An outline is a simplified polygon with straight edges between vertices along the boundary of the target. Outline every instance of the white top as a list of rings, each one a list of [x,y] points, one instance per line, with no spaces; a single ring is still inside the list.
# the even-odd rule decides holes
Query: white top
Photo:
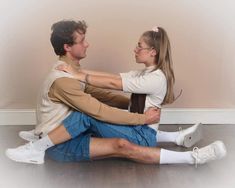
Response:
[[[151,66],[142,70],[132,71],[125,73],[120,73],[121,78],[122,80],[123,90],[124,92],[142,94],[146,94],[146,98],[144,111],[145,111],[150,107],[156,107],[160,108],[166,94],[167,88],[167,81],[165,76],[163,72],[159,69],[152,71],[155,67],[156,66]],[[158,129],[158,124],[152,124],[148,126],[156,130]]]

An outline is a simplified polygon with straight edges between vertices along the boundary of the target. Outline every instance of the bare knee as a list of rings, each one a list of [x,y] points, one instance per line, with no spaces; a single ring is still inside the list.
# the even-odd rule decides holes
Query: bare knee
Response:
[[[147,147],[143,147],[130,142],[127,140],[121,138],[119,139],[115,139],[115,150],[116,156],[122,157],[134,160],[135,161],[150,164],[157,164],[159,163],[160,155],[160,150],[159,148]]]
[[[117,146],[119,148],[125,148],[132,145],[128,140],[121,138],[120,138],[116,140]]]
[[[119,139],[115,139],[114,146],[115,151],[119,154],[122,154],[127,155],[128,152],[129,154],[129,152],[134,150],[135,149],[135,145],[127,140],[126,139],[118,138]]]

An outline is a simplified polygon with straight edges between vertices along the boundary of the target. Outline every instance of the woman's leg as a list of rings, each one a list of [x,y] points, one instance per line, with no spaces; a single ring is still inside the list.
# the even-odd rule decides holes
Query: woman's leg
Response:
[[[160,154],[160,148],[152,147],[145,147],[137,145],[132,143],[127,140],[120,138],[91,138],[90,145],[90,156],[92,160],[102,159],[106,158],[115,157],[122,158],[126,158],[134,161],[143,163],[148,164],[159,164]]]
[[[202,133],[201,129],[202,125],[201,123],[198,123],[188,128],[183,130],[181,128],[179,131],[175,132],[169,132],[161,131],[157,131],[157,142],[172,142],[179,146],[190,147],[196,144],[202,137]]]
[[[145,147],[134,144],[124,139],[116,138],[94,138],[87,134],[83,134],[78,137],[70,140],[66,142],[53,147],[47,150],[47,154],[52,158],[56,160],[63,161],[81,161],[94,160],[112,157],[117,157],[126,158],[138,162],[149,164],[182,164],[180,163],[189,164],[203,164],[214,160],[223,158],[226,154],[226,149],[224,145],[221,141],[217,141],[205,147],[200,149],[196,148],[193,151],[181,152],[172,151],[154,147]]]
[[[138,162],[149,164],[158,164],[160,156],[160,149],[158,148],[143,147],[132,143],[124,139],[116,138],[101,138],[91,137],[91,133],[86,133],[79,136],[61,144],[56,145],[50,148],[46,152],[47,156],[48,156],[54,160],[62,162],[73,162],[86,161],[95,160],[113,157],[126,158]]]

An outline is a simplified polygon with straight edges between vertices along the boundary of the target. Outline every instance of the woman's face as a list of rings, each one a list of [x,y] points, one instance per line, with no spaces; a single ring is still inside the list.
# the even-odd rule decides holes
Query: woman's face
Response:
[[[152,53],[155,51],[152,47],[148,46],[144,40],[143,36],[142,38],[141,36],[140,38],[137,45],[134,50],[136,61],[138,63],[143,63],[148,66],[149,65],[153,65],[155,64],[154,59],[155,61],[155,53]]]

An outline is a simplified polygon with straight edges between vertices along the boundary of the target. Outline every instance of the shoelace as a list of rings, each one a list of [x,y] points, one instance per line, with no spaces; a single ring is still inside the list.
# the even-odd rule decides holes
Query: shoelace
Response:
[[[28,150],[32,148],[32,143],[34,142],[31,141],[25,144],[26,145],[21,146],[21,149],[27,149]]]
[[[215,152],[213,148],[214,147],[208,146],[210,147],[207,147],[199,149],[198,147],[194,147],[193,150],[193,154],[195,158],[196,162],[195,160],[195,165],[197,169],[197,165],[199,161],[199,160],[204,161],[206,161],[208,159],[212,159],[216,156],[214,154]],[[201,153],[199,157],[199,150],[201,150],[200,154]]]

